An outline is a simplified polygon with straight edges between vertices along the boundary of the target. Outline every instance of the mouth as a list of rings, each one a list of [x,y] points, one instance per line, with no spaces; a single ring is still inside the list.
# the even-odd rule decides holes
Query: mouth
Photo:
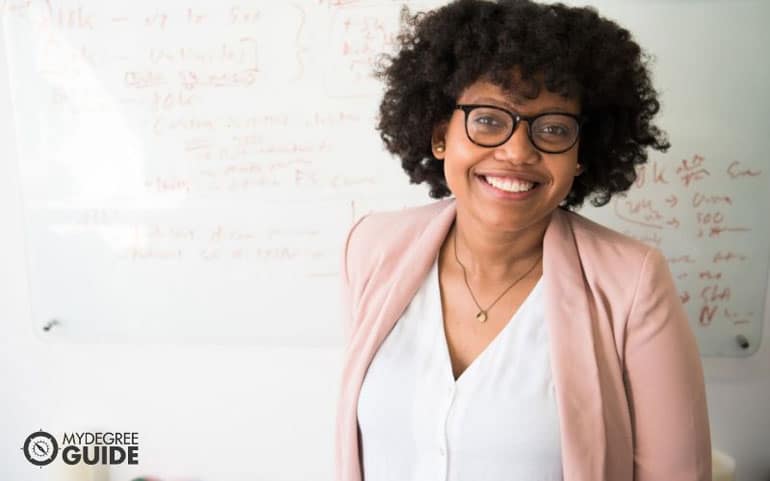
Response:
[[[475,176],[482,186],[484,191],[495,198],[499,199],[518,200],[529,198],[537,192],[542,183],[522,180],[510,180],[512,179],[503,180],[499,178],[488,178],[487,176],[475,174]]]

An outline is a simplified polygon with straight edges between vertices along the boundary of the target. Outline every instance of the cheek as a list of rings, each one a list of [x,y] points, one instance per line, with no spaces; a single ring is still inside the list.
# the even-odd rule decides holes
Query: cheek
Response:
[[[548,168],[558,183],[571,183],[574,179],[574,177],[577,172],[577,155],[561,156],[556,158],[548,159],[547,162]]]
[[[574,184],[575,179],[574,175],[575,171],[574,165],[572,170],[566,171],[562,173],[559,179],[558,194],[559,197],[564,198],[568,195],[572,188]]]
[[[451,191],[456,193],[461,184],[460,179],[463,174],[462,171],[463,169],[450,159],[454,158],[449,151],[444,163],[444,176],[448,186]]]
[[[454,126],[447,132],[446,141],[447,148],[444,163],[444,173],[449,185],[458,184],[468,178],[470,169],[478,159],[479,154],[472,143],[468,142],[462,126],[458,128]]]
[[[451,150],[447,150],[447,155],[444,162],[444,174],[450,187],[453,183],[455,187],[461,188],[461,184],[465,184],[472,175],[470,171],[476,161],[473,153],[461,147],[456,147]]]

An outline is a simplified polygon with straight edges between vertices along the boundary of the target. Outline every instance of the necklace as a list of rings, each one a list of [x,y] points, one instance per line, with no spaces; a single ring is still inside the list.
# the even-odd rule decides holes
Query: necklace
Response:
[[[528,275],[537,265],[540,260],[542,252],[534,264],[522,275],[518,278],[510,285],[485,309],[480,306],[474,295],[467,279],[467,273],[465,267],[460,261],[457,254],[457,247],[456,243],[457,233],[456,231],[453,239],[455,259],[462,269],[465,283],[475,303],[479,310],[475,317],[480,322],[485,322],[488,316],[487,313],[503,296],[507,292],[522,279]]]

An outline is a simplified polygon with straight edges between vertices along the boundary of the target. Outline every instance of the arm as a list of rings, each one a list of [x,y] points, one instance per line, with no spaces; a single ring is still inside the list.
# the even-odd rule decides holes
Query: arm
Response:
[[[340,302],[343,327],[344,345],[347,346],[351,339],[353,331],[353,296],[350,275],[348,267],[348,259],[351,248],[351,241],[352,235],[358,225],[370,214],[366,214],[353,224],[346,234],[341,256],[340,279]]]
[[[665,259],[655,248],[649,250],[643,262],[626,329],[624,378],[631,411],[634,448],[634,481],[711,481],[711,442],[703,373],[699,351]]]

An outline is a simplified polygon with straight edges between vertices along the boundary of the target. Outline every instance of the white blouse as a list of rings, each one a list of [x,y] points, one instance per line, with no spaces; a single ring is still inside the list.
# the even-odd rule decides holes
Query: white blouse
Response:
[[[561,446],[555,395],[551,372],[547,328],[543,312],[542,277],[512,318],[486,348],[455,381],[448,352],[443,322],[436,256],[432,269],[412,301],[376,353],[364,378],[358,402],[357,414],[361,433],[361,451],[364,481],[562,481]]]

